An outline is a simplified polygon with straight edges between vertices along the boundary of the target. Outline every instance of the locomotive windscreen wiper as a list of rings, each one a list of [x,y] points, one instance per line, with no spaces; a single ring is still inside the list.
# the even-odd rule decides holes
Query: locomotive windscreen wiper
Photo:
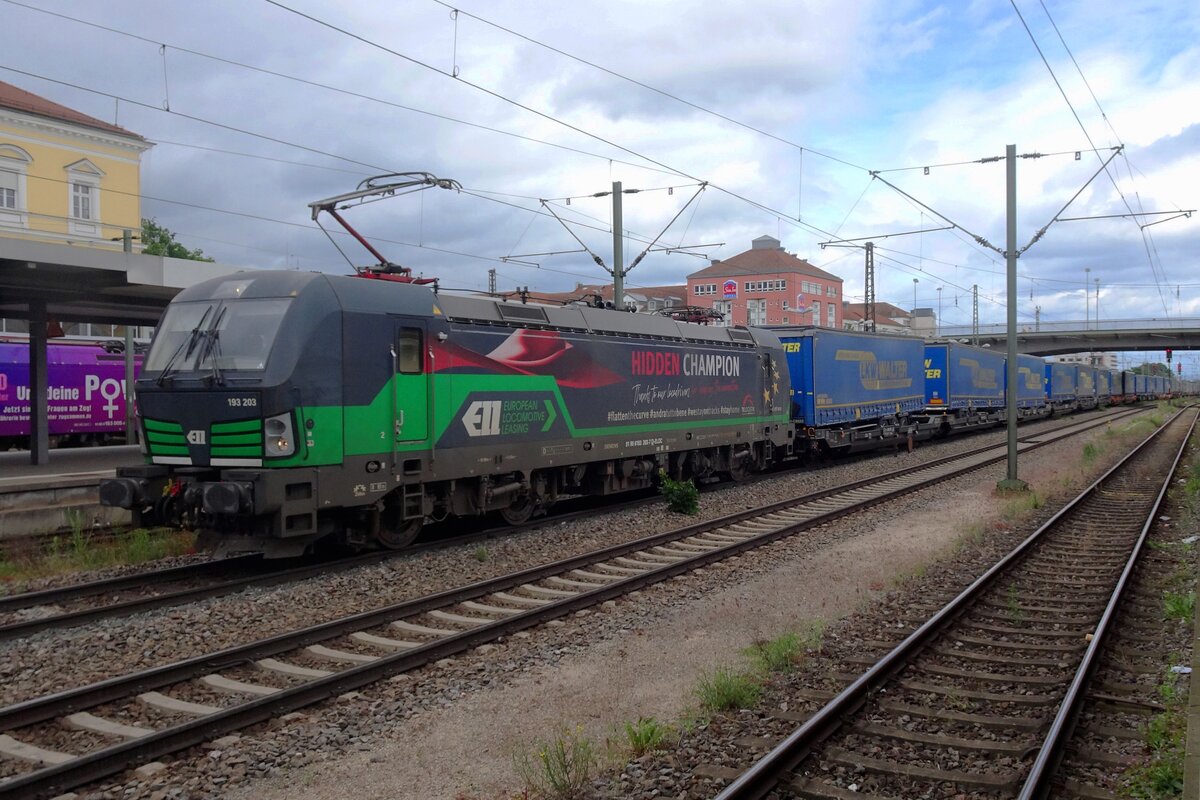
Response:
[[[185,359],[191,355],[205,322],[212,310],[213,306],[208,306],[198,323],[191,331],[188,336],[176,349],[166,363],[156,381],[160,387],[172,371],[173,365],[182,352]],[[183,351],[186,346],[186,352]]]
[[[219,385],[223,384],[223,376],[218,363],[220,356],[219,327],[228,309],[228,306],[222,306],[221,310],[216,316],[206,332],[207,344],[203,352],[198,355],[197,362],[202,364],[207,356],[211,360],[211,379]]]

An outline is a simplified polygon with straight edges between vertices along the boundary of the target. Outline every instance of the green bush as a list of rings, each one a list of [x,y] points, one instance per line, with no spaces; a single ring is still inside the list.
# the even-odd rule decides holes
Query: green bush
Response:
[[[660,486],[660,493],[666,498],[669,510],[681,514],[694,515],[699,511],[698,490],[691,478],[686,481],[677,481],[669,477],[664,470],[659,470]]]

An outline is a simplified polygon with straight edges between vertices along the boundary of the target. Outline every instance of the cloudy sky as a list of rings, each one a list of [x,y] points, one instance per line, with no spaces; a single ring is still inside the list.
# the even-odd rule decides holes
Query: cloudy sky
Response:
[[[659,249],[692,246],[691,254],[653,251],[628,276],[630,286],[681,283],[709,259],[733,257],[763,233],[778,237],[786,249],[844,278],[849,299],[862,295],[862,250],[821,243],[874,236],[877,243],[877,297],[906,306],[940,307],[944,324],[970,324],[970,286],[979,285],[981,321],[1003,321],[1004,257],[975,243],[976,235],[1004,249],[1004,163],[975,161],[1004,155],[1006,145],[1043,157],[1018,161],[1018,244],[1023,247],[1087,184],[1063,217],[1200,208],[1200,4],[1186,0],[1131,0],[1104,12],[1090,0],[955,1],[787,0],[738,3],[493,1],[451,6],[431,0],[362,0],[339,4],[306,0],[107,0],[0,0],[0,79],[127,128],[157,143],[143,160],[143,212],[175,231],[182,242],[230,264],[346,272],[350,265],[311,220],[307,203],[352,190],[364,177],[389,171],[425,171],[460,182],[463,192],[433,189],[348,210],[345,215],[391,259],[453,287],[482,289],[495,268],[500,288],[563,291],[608,277],[581,247],[547,209],[611,266],[611,198],[591,198],[618,180],[638,193],[624,196],[627,263],[656,238]],[[1142,229],[1131,219],[1057,222],[1018,261],[1021,321],[1083,319],[1085,277],[1090,278],[1089,312],[1109,318],[1200,316],[1199,214]],[[346,236],[333,237],[356,265],[370,257]],[[1125,150],[1088,185],[1118,143]],[[882,238],[946,225],[959,229]]]

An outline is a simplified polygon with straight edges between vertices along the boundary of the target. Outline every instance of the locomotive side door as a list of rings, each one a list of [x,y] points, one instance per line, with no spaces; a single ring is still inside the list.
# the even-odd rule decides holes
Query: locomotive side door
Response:
[[[392,349],[395,376],[393,381],[394,439],[396,444],[426,440],[429,435],[429,360],[426,355],[428,348],[428,329],[421,320],[404,319],[395,321]]]

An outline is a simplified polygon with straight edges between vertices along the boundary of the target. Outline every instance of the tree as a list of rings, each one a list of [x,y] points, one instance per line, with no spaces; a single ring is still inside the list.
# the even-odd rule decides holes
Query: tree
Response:
[[[169,229],[156,223],[153,218],[148,219],[143,218],[142,223],[141,240],[144,254],[165,256],[175,258],[211,262],[215,260],[204,255],[201,249],[190,250],[176,241],[175,236]]]
[[[1141,365],[1132,368],[1130,371],[1136,374],[1171,377],[1172,374],[1169,366],[1160,362],[1154,363],[1150,362],[1146,362]]]

